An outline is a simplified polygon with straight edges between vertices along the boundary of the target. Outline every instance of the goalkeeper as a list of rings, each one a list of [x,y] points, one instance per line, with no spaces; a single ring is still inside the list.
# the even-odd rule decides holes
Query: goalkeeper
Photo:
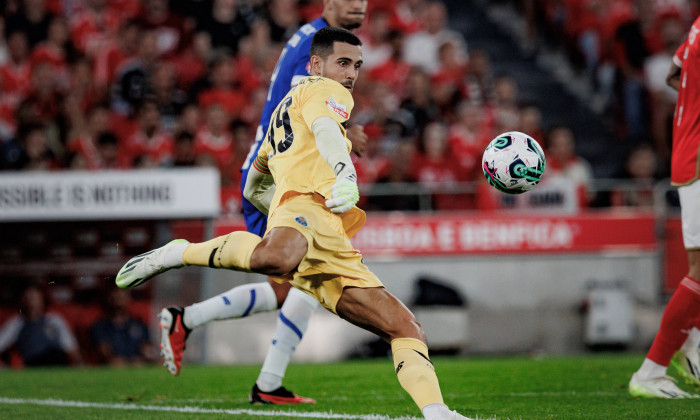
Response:
[[[268,228],[263,238],[245,231],[238,231],[201,243],[176,240],[158,249],[132,259],[120,270],[116,280],[118,286],[124,288],[138,286],[160,272],[189,265],[257,272],[269,275],[288,275],[293,286],[316,298],[325,308],[351,323],[373,332],[391,343],[395,369],[401,386],[408,392],[428,420],[466,419],[444,405],[436,374],[429,358],[424,331],[411,312],[395,297],[387,291],[379,280],[362,262],[362,255],[351,246],[350,239],[365,223],[365,212],[354,206],[359,198],[356,173],[349,156],[351,145],[344,134],[344,127],[354,104],[351,94],[362,63],[361,41],[348,30],[327,26],[314,35],[310,52],[311,76],[305,78],[280,102],[271,119],[267,137],[248,175],[244,196],[268,216]]]

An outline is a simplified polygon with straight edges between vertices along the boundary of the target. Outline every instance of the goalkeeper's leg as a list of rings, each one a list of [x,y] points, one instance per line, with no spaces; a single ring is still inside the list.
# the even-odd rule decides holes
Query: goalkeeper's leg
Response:
[[[157,274],[186,265],[191,265],[215,268],[224,268],[239,271],[256,272],[269,275],[282,275],[294,270],[307,252],[307,239],[296,230],[288,227],[280,227],[271,230],[263,239],[252,233],[241,231],[233,232],[202,243],[193,243],[180,239],[171,242],[162,247],[132,258],[120,270],[116,278],[116,284],[121,288],[131,288],[141,285]]]
[[[359,288],[345,287],[335,309],[339,316],[358,326],[375,333],[391,343],[395,370],[400,384],[421,410],[426,419],[467,419],[457,413],[450,411],[444,403],[433,365],[429,358],[424,331],[414,316],[405,305],[384,288]]]

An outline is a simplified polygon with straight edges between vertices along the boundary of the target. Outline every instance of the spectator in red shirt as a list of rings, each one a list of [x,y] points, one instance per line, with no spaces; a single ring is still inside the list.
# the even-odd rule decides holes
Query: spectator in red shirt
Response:
[[[238,171],[238,167],[234,167],[236,152],[234,140],[229,128],[230,117],[226,111],[221,105],[213,104],[206,109],[205,124],[196,132],[194,149],[197,159],[200,164],[203,162],[215,165],[220,172],[222,183],[224,186],[232,184],[234,180],[232,176],[234,170]]]
[[[139,20],[144,29],[154,31],[159,55],[163,58],[169,58],[181,52],[191,43],[192,33],[191,29],[184,18],[170,9],[169,0],[147,0],[143,2],[143,12]]]
[[[166,166],[171,163],[173,157],[174,147],[174,141],[172,137],[161,125],[161,115],[157,104],[153,98],[146,98],[139,106],[137,110],[138,127],[136,131],[126,139],[123,150],[124,154],[122,158],[122,166],[149,167]]]
[[[152,31],[144,31],[139,40],[137,55],[127,60],[124,60],[115,72],[115,81],[112,90],[112,110],[123,116],[129,117],[133,115],[134,109],[144,98],[148,92],[149,86],[149,78],[158,62],[158,54],[156,33]]]
[[[588,206],[589,201],[593,176],[590,166],[585,160],[576,154],[575,147],[575,140],[573,132],[568,127],[558,126],[549,130],[548,134],[545,139],[545,146],[546,152],[548,177],[561,176],[572,181],[577,188],[579,207],[584,207]]]
[[[49,146],[58,159],[63,157],[66,136],[69,129],[69,119],[64,106],[64,94],[58,89],[55,72],[52,66],[46,62],[40,62],[32,68],[32,85],[30,93],[25,100],[20,103],[17,109],[17,119],[18,125],[33,124],[40,124],[47,127],[47,133],[51,133],[48,139]]]
[[[8,34],[7,38],[8,60],[0,66],[0,83],[2,83],[2,91],[3,95],[12,95],[17,97],[17,99],[21,99],[29,92],[31,81],[31,67],[28,59],[30,50],[27,40],[26,34],[20,31],[16,31]]]
[[[385,63],[393,57],[394,49],[390,42],[390,35],[392,31],[390,24],[390,11],[383,8],[376,8],[369,15],[367,24],[361,36],[363,43],[363,70],[371,70]]]
[[[199,85],[198,93],[196,94],[197,102],[202,108],[207,108],[213,105],[218,105],[222,107],[234,118],[240,115],[241,110],[246,106],[246,99],[242,92],[236,87],[236,70],[233,59],[230,55],[222,52],[215,55],[210,64],[210,69],[207,80],[202,81]]]
[[[69,164],[71,168],[92,170],[105,169],[122,168],[121,164],[117,161],[117,147],[116,136],[109,131],[109,108],[104,105],[97,105],[89,111],[85,125],[78,135],[69,140],[67,147],[69,152],[73,154]]]
[[[405,41],[404,56],[404,60],[412,65],[418,66],[422,68],[431,75],[435,73],[439,70],[439,62],[438,55],[439,47],[446,42],[453,42],[458,51],[466,53],[466,43],[462,35],[458,32],[447,27],[447,10],[445,4],[440,1],[434,0],[430,0],[426,5],[421,16],[423,24],[423,29],[408,36]]]
[[[181,113],[187,99],[185,93],[177,87],[177,81],[174,66],[165,61],[161,61],[155,66],[150,79],[150,93],[154,99],[158,104],[161,114],[161,120],[163,128],[174,133],[178,117]]]
[[[0,89],[3,93],[0,96],[0,124],[2,128],[2,136],[7,138],[14,135],[17,127],[15,112],[18,105],[26,96],[29,92],[31,84],[31,68],[28,58],[28,46],[26,36],[23,32],[18,31],[8,34],[7,40],[8,58],[6,62],[0,65]]]
[[[118,34],[118,30],[124,17],[119,10],[108,7],[107,1],[103,0],[88,0],[85,8],[69,16],[71,28],[71,37],[76,48],[82,53],[92,58],[101,50],[109,45],[110,41]]]
[[[94,77],[96,86],[101,94],[106,94],[109,87],[114,81],[116,72],[120,67],[122,63],[136,56],[138,52],[140,42],[142,35],[142,28],[140,24],[133,20],[125,22],[119,29],[118,36],[111,40],[108,45],[96,52],[94,63]]]
[[[49,22],[47,39],[39,43],[32,51],[30,58],[30,63],[34,65],[39,62],[44,61],[50,63],[54,68],[59,85],[64,88],[68,88],[69,79],[68,60],[73,58],[75,52],[70,41],[69,30],[68,24],[65,18],[61,16],[56,16]]]
[[[442,122],[432,122],[426,126],[423,132],[423,142],[424,152],[417,154],[412,163],[413,171],[418,182],[428,189],[442,191],[454,187],[456,183],[465,180],[458,161],[448,153],[447,142],[447,128]],[[437,210],[447,210],[464,209],[469,207],[468,196],[464,194],[437,193],[432,196],[433,208]]]
[[[487,125],[483,117],[485,112],[482,107],[470,101],[463,101],[458,108],[458,120],[449,128],[447,147],[450,155],[459,165],[466,178],[470,180],[482,177],[481,172],[481,160],[484,149],[494,136],[494,132],[492,128]]]
[[[391,90],[397,95],[403,95],[406,88],[407,80],[411,71],[411,66],[402,59],[403,51],[403,35],[395,31],[393,31],[387,35],[387,43],[391,50],[391,54],[384,62],[369,70],[367,77],[371,80],[389,85]]]
[[[49,147],[47,134],[44,126],[37,124],[33,124],[20,127],[20,143],[23,153],[18,163],[21,170],[41,171],[57,169],[59,165]]]

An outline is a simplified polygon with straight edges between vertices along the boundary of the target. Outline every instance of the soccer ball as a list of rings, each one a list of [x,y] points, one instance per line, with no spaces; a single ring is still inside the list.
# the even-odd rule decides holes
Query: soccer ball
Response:
[[[483,172],[490,185],[502,192],[510,194],[520,194],[528,191],[538,184],[545,170],[545,158],[543,150],[535,140],[526,134],[515,131],[501,134],[491,141],[484,151],[482,162]]]

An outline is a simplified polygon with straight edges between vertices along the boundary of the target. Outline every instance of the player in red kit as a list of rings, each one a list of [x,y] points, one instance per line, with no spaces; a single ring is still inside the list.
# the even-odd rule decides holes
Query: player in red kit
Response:
[[[696,182],[700,173],[700,46],[700,17],[693,24],[685,41],[677,50],[666,80],[667,84],[679,92],[674,116],[671,179],[672,185],[678,187],[681,206],[682,228],[684,245],[688,253],[689,267],[688,273],[681,281],[665,309],[659,330],[643,363],[630,379],[629,390],[631,396],[653,398],[685,398],[698,397],[680,389],[666,373],[668,365],[673,363],[685,378],[700,386],[700,357],[698,347],[700,336],[698,329],[700,320],[700,182]]]

